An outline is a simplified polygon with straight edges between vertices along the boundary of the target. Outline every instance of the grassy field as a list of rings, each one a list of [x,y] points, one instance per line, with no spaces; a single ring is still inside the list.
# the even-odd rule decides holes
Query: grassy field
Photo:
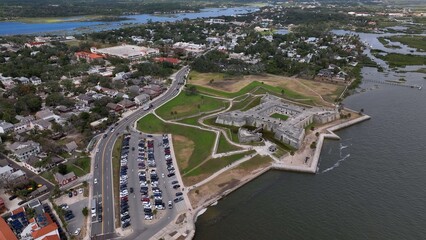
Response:
[[[184,117],[190,116],[196,114],[200,112],[206,112],[215,110],[225,106],[225,102],[217,99],[204,96],[198,94],[196,95],[187,95],[186,93],[182,92],[175,98],[167,103],[156,110],[156,113],[164,119],[169,120]]]
[[[417,51],[426,51],[426,36],[405,35],[399,35],[395,36],[391,36],[386,38],[393,42],[399,42],[412,48],[415,48],[419,50]]]
[[[91,172],[90,171],[91,164],[91,160],[90,157],[81,157],[75,161],[74,164],[75,165],[82,169],[87,173]]]
[[[206,162],[190,172],[187,172],[189,173],[183,176],[186,177],[192,177],[202,175],[204,175],[203,178],[206,178],[211,175],[230,164],[239,160],[248,155],[254,154],[255,152],[254,150],[246,152],[232,155],[220,158],[211,159]]]
[[[408,54],[408,55],[394,53],[390,53],[384,56],[380,55],[375,55],[377,56],[387,62],[388,62],[391,67],[402,67],[410,65],[426,65],[426,56],[421,56]]]
[[[288,119],[288,116],[286,115],[281,114],[277,113],[275,113],[270,116],[270,117],[279,119],[284,120],[284,121]]]
[[[239,96],[245,93],[249,92],[258,87],[263,87],[264,91],[261,93],[271,92],[279,96],[293,100],[304,101],[313,101],[317,103],[324,103],[320,96],[333,100],[340,95],[343,90],[342,86],[302,79],[268,74],[266,75],[253,75],[233,77],[222,75],[224,74],[211,73],[203,74],[193,71],[191,71],[192,76],[188,83],[197,86],[199,90],[208,94],[230,98]],[[211,79],[215,79],[212,83]],[[284,94],[281,93],[284,89]]]
[[[209,125],[224,129],[225,130],[228,132],[228,137],[234,142],[239,143],[238,134],[238,127],[232,126],[230,126],[218,124],[215,123],[216,118],[214,116],[213,118],[209,118],[204,120],[204,123]]]
[[[124,137],[120,136],[116,141],[113,148],[112,157],[113,177],[114,200],[115,209],[119,209],[119,203],[120,205],[119,198],[119,185],[120,165],[120,159],[122,143]],[[115,211],[116,216],[115,217],[116,221],[114,226],[119,227],[120,225],[120,215],[119,211]]]
[[[183,173],[188,170],[193,168],[210,156],[212,151],[216,135],[212,132],[173,124],[166,124],[152,114],[148,114],[138,122],[138,130],[148,133],[169,133],[173,134],[173,143],[175,150],[177,160],[179,164],[179,168]]]
[[[220,134],[218,146],[217,151],[217,153],[223,153],[232,151],[241,150],[241,148],[233,145],[229,144],[226,139],[223,135],[224,134]]]
[[[244,162],[237,167],[240,169],[242,169],[247,171],[251,171],[256,169],[260,166],[266,165],[271,163],[273,160],[268,156],[264,156],[256,155],[251,159],[245,162]]]

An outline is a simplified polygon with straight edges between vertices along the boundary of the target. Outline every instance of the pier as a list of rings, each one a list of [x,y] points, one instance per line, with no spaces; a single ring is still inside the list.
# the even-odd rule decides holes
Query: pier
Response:
[[[405,84],[401,82],[402,83],[388,81],[376,80],[369,80],[363,79],[363,81],[368,82],[376,83],[381,84],[393,85],[394,86],[405,87],[412,88],[420,90],[422,89],[422,86],[416,85]]]

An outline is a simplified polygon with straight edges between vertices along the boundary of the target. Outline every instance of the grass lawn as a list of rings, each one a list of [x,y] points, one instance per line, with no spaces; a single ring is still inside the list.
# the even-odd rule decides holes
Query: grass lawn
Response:
[[[426,56],[413,55],[409,54],[408,55],[393,53],[389,53],[389,54],[382,56],[384,55],[376,55],[376,57],[378,57],[388,62],[391,67],[403,67],[409,65],[426,65]]]
[[[187,95],[184,91],[175,98],[156,110],[156,113],[164,119],[169,120],[177,118],[185,117],[190,116],[196,114],[200,112],[206,112],[221,108],[226,106],[224,102],[220,100],[204,96],[198,94],[194,95]]]
[[[74,162],[74,166],[75,165],[79,167],[85,171],[87,173],[91,172],[90,171],[91,164],[91,160],[90,157],[85,156],[87,157],[82,157],[78,159]]]
[[[233,98],[247,93],[255,89],[260,87],[264,89],[275,93],[280,94],[284,93],[284,95],[283,96],[288,98],[295,99],[305,99],[306,97],[290,90],[278,87],[271,86],[258,81],[254,81],[249,84],[239,90],[240,91],[234,92],[226,92],[210,88],[197,85],[196,86],[198,90],[199,91],[208,94],[229,98]]]
[[[54,174],[53,169],[49,169],[51,170],[48,170],[40,174],[41,176],[53,184],[57,183],[56,182],[53,174],[53,172]]]
[[[113,178],[114,200],[115,209],[119,209],[119,203],[120,205],[119,198],[119,183],[120,163],[120,159],[122,143],[124,136],[122,135],[117,138],[117,139],[114,145],[112,154],[112,158]],[[120,213],[119,211],[115,211],[116,216],[115,217],[115,226],[118,227],[120,226]]]
[[[206,159],[211,155],[215,139],[216,139],[216,134],[212,132],[198,129],[190,127],[186,127],[178,125],[172,124],[168,124],[163,122],[152,114],[149,114],[140,120],[139,120],[137,125],[139,130],[146,133],[170,133],[174,135],[173,139],[173,143],[175,150],[177,160],[179,164],[179,168],[182,173],[188,170],[193,168]],[[188,140],[194,144],[193,149],[187,154],[182,154],[183,149],[179,147],[182,145],[180,143],[175,136],[181,136]]]
[[[238,134],[238,127],[232,126],[223,125],[215,123],[216,117],[212,117],[214,118],[209,118],[204,120],[204,123],[208,125],[218,127],[224,129],[228,132],[228,137],[234,142],[239,143]]]
[[[386,38],[393,42],[399,42],[412,48],[415,48],[419,50],[420,51],[426,51],[426,36],[405,35],[400,35],[396,36],[391,36]]]
[[[241,148],[233,145],[229,144],[226,139],[223,135],[224,134],[220,134],[218,146],[217,151],[217,153],[223,153],[232,151],[241,150]]]
[[[275,113],[270,116],[270,117],[280,119],[285,121],[286,120],[289,118],[287,115],[279,114],[280,113]]]
[[[239,110],[244,111],[249,109],[255,106],[260,104],[261,96],[255,97],[251,96],[253,97],[249,97],[239,102],[234,102],[233,106],[231,107],[230,111]]]
[[[256,152],[254,150],[246,152],[232,155],[220,158],[217,158],[211,159],[206,162],[200,166],[184,175],[184,177],[199,176],[197,175],[207,174],[206,178],[211,175],[230,164],[239,160],[248,155],[253,154]]]
[[[85,175],[88,173],[86,172],[80,168],[73,164],[66,164],[67,166],[68,171],[72,171],[74,172],[76,176],[80,177]]]
[[[273,160],[268,156],[264,156],[256,155],[251,159],[245,162],[244,162],[237,167],[239,169],[243,169],[247,171],[251,171],[256,169],[260,166],[270,164]]]

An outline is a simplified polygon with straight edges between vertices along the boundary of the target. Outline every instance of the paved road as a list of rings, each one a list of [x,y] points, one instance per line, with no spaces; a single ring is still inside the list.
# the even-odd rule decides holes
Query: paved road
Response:
[[[103,222],[94,222],[92,225],[92,237],[97,236],[96,239],[107,239],[114,236],[115,229],[114,200],[112,172],[112,165],[111,160],[113,147],[116,140],[119,136],[126,132],[128,127],[131,128],[135,121],[149,113],[149,111],[140,109],[127,117],[119,121],[117,126],[114,127],[114,131],[112,133],[109,128],[106,131],[107,137],[103,137],[101,138],[97,148],[99,152],[95,156],[95,168],[93,174],[93,181],[91,186],[93,187],[93,198],[97,198],[98,202],[102,201],[103,218]],[[176,73],[171,85],[165,93],[151,102],[154,109],[175,96],[180,88],[189,69],[184,67]],[[94,183],[95,179],[98,183]]]

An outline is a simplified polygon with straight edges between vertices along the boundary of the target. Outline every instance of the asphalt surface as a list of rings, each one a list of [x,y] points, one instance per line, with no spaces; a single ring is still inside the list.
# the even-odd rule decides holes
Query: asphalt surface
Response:
[[[93,198],[97,199],[97,202],[102,202],[103,220],[102,222],[92,222],[91,235],[97,239],[109,239],[114,237],[115,226],[114,200],[112,166],[112,150],[115,142],[119,136],[127,132],[127,128],[131,129],[135,121],[149,113],[149,112],[177,95],[178,89],[182,86],[181,83],[184,83],[184,79],[189,69],[185,67],[176,73],[175,78],[170,86],[164,94],[153,100],[149,103],[154,107],[149,110],[140,109],[118,122],[112,133],[110,127],[104,132],[108,136],[99,140],[96,156],[95,154],[95,166],[93,174],[93,181],[91,185],[93,188]]]

